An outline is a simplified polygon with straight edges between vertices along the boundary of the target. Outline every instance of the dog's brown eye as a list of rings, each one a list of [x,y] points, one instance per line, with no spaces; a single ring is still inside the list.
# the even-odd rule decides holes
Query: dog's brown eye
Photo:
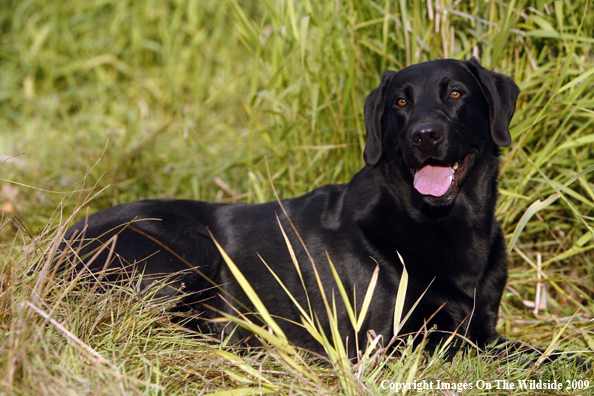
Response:
[[[397,100],[397,105],[400,107],[405,107],[407,105],[407,101],[405,99],[401,98]]]
[[[454,90],[450,93],[450,97],[454,99],[458,99],[463,95],[458,91]]]

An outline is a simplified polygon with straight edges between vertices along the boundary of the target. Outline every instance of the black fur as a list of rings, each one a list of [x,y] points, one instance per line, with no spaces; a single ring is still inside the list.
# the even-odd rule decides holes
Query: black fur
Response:
[[[350,296],[355,292],[358,312],[377,262],[381,267],[370,310],[358,338],[365,340],[368,329],[382,335],[385,343],[392,338],[394,306],[402,269],[397,253],[402,254],[409,276],[405,313],[428,287],[427,292],[400,333],[413,333],[424,327],[436,325],[439,330],[457,331],[482,346],[503,339],[495,329],[500,301],[507,277],[503,234],[493,214],[497,198],[498,146],[510,145],[509,127],[519,89],[511,78],[486,70],[473,59],[469,61],[439,60],[414,65],[397,72],[386,71],[380,86],[371,92],[364,105],[368,141],[364,154],[366,166],[348,184],[324,186],[298,198],[283,200],[282,204],[313,258],[327,294],[335,296],[342,338],[349,337],[351,356],[354,351],[354,334],[328,263],[327,252]],[[71,227],[64,239],[69,240],[75,230],[97,240],[82,249],[81,255],[87,254],[119,232],[112,267],[129,264],[144,273],[144,284],[149,285],[152,279],[180,272],[172,286],[161,291],[162,295],[189,293],[186,301],[199,305],[202,301],[222,311],[234,313],[203,274],[252,310],[251,306],[211,239],[209,230],[240,269],[273,315],[300,323],[300,313],[259,258],[258,253],[307,310],[306,295],[277,223],[277,214],[295,250],[314,311],[329,336],[327,316],[311,264],[304,249],[277,202],[261,204],[225,204],[180,200],[151,200],[120,205],[97,213]],[[425,163],[453,165],[456,161],[467,168],[466,173],[442,196],[422,195],[413,186],[414,173]],[[290,340],[299,346],[322,353],[321,347],[301,326],[278,320]],[[107,250],[90,266],[94,271],[102,268],[107,257]],[[222,326],[204,322],[212,332],[227,331]],[[203,308],[205,318],[219,317],[218,313]],[[432,347],[441,341],[435,332],[430,338]],[[246,337],[247,333],[240,329],[234,338]],[[458,99],[449,95],[455,90],[462,94]],[[398,99],[407,101],[404,107],[397,106]],[[188,263],[199,270],[200,274],[188,267]]]

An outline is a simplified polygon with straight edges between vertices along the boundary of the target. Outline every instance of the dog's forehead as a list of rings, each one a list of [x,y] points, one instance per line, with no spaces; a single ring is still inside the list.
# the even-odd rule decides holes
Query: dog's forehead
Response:
[[[420,63],[405,68],[396,73],[395,77],[392,83],[393,88],[409,86],[418,87],[438,87],[443,81],[452,82],[459,82],[465,85],[474,85],[475,79],[466,66],[464,61],[447,59],[445,60],[438,60]]]

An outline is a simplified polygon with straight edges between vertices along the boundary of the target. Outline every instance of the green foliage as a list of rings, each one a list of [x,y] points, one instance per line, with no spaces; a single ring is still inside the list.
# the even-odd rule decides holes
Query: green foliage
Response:
[[[149,302],[150,293],[140,296],[133,283],[105,292],[94,289],[84,292],[64,280],[54,279],[47,266],[49,253],[75,210],[83,213],[142,198],[169,197],[225,201],[260,202],[275,199],[266,169],[281,199],[298,195],[324,184],[347,182],[361,168],[365,134],[362,105],[367,94],[379,83],[382,71],[446,56],[463,60],[476,55],[485,66],[513,77],[522,89],[512,127],[513,144],[503,151],[498,217],[510,241],[510,278],[501,311],[500,331],[509,338],[518,338],[543,348],[594,350],[591,320],[594,308],[594,156],[594,12],[590,1],[388,1],[346,0],[328,1],[254,0],[90,1],[5,0],[0,8],[0,280],[0,365],[2,394],[49,394],[193,394],[221,390],[227,394],[291,393],[310,394],[388,394],[381,381],[435,380],[465,382],[548,378],[559,381],[579,379],[580,374],[563,363],[545,368],[518,371],[518,361],[499,365],[482,357],[459,356],[452,364],[426,358],[404,338],[397,358],[372,348],[355,366],[343,363],[338,346],[325,334],[326,341],[338,351],[330,366],[319,365],[262,333],[276,348],[237,355],[230,346],[211,345],[170,322],[166,304]],[[361,314],[353,311],[351,320],[356,327]]]

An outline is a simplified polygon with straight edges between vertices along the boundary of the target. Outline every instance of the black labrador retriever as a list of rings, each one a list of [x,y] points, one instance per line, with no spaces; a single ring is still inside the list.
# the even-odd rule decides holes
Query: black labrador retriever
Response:
[[[374,270],[379,263],[379,275],[368,313],[358,336],[362,340],[370,329],[386,341],[393,337],[394,305],[403,268],[398,253],[402,256],[409,278],[404,313],[425,293],[399,334],[411,333],[433,326],[444,332],[459,332],[480,346],[504,340],[496,330],[499,304],[508,274],[502,233],[494,215],[497,197],[498,149],[511,143],[509,128],[519,89],[512,79],[481,67],[476,60],[462,61],[447,59],[416,64],[396,72],[386,71],[378,88],[374,89],[365,101],[365,122],[368,138],[364,153],[366,166],[348,184],[324,186],[300,197],[280,202],[257,204],[226,204],[180,200],[150,200],[119,205],[94,214],[72,226],[65,236],[66,240],[86,239],[76,269],[80,271],[92,253],[118,233],[110,267],[141,272],[143,286],[169,275],[173,282],[159,292],[164,296],[186,293],[186,301],[202,307],[203,327],[226,336],[233,327],[209,322],[209,318],[221,316],[218,310],[233,314],[254,309],[215,245],[212,236],[230,256],[271,313],[277,320],[289,340],[301,347],[323,353],[322,348],[300,324],[301,313],[262,261],[266,262],[305,310],[309,302],[325,333],[330,336],[328,317],[309,256],[313,260],[329,300],[334,293],[341,337],[349,339],[349,352],[353,356],[355,334],[328,263],[330,257],[351,300],[355,294],[358,313]],[[288,251],[277,217],[293,247],[301,269],[303,283]],[[111,244],[89,266],[94,272],[105,266]],[[430,347],[444,340],[438,331],[430,336]],[[241,328],[233,334],[238,339],[249,335]],[[73,249],[64,244],[65,255],[72,254]]]

